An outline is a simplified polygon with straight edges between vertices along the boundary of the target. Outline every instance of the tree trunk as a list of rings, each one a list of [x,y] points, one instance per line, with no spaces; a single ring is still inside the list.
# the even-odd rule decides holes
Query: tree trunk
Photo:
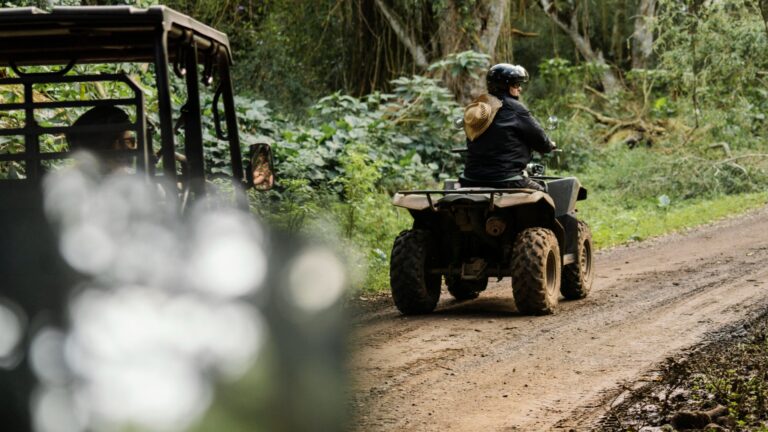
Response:
[[[768,0],[759,0],[759,5],[762,17],[763,17],[766,32],[766,36],[768,36]]]
[[[635,16],[632,50],[632,69],[648,69],[652,53],[654,37],[650,22],[654,19],[657,0],[640,0],[636,17]]]
[[[387,6],[383,0],[375,0],[375,4],[385,18],[400,42],[407,48],[413,58],[414,63],[421,69],[426,69],[429,64],[424,49],[416,38],[414,33],[411,29],[407,29],[403,21],[396,15],[394,11]]]
[[[586,61],[594,63],[605,68],[601,81],[605,92],[609,94],[617,93],[621,86],[617,77],[611,68],[606,62],[603,54],[601,50],[592,48],[589,38],[581,33],[579,29],[578,14],[574,11],[571,13],[563,13],[557,9],[553,0],[539,0],[539,5],[543,10],[571,40],[579,53]]]
[[[447,0],[439,9],[437,16],[436,45],[431,58],[424,47],[427,42],[420,41],[417,36],[418,32],[410,28],[384,0],[374,0],[374,3],[400,42],[410,53],[415,65],[420,69],[426,69],[430,63],[444,58],[450,54],[470,50],[487,54],[493,57],[504,20],[509,9],[509,0],[477,0],[475,7],[470,10],[469,15],[460,8],[457,0]],[[483,77],[474,78],[464,74],[454,77],[446,72],[442,77],[460,103],[466,103],[478,94],[485,92]]]
[[[480,22],[479,44],[478,51],[493,56],[496,48],[502,25],[509,10],[509,0],[487,0],[479,2],[479,8],[480,12],[477,18]]]
[[[493,63],[497,44],[506,15],[509,9],[509,0],[479,0],[477,6],[475,15],[473,19],[476,32],[465,46],[460,47],[459,51],[472,50],[490,55]],[[454,86],[457,99],[461,104],[466,104],[479,95],[487,92],[484,73],[474,78],[467,76],[461,76],[459,86]]]
[[[622,31],[622,26],[626,20],[624,5],[617,2],[617,7],[614,8],[613,24],[610,39],[610,51],[612,51],[614,63],[621,65],[624,57],[624,40],[625,38]]]
[[[444,57],[453,52],[460,52],[462,46],[466,46],[466,34],[458,31],[461,26],[462,17],[453,0],[448,0],[436,16],[438,25],[436,33],[440,56]]]
[[[444,57],[452,53],[472,50],[493,56],[506,15],[509,9],[509,0],[478,0],[471,17],[462,16],[456,0],[448,0],[442,8],[438,17],[439,27],[437,31],[441,56]]]

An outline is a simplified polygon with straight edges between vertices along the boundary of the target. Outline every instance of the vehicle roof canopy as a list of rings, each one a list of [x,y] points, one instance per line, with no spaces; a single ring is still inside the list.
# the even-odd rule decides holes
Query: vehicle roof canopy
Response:
[[[0,9],[0,66],[69,64],[74,61],[78,63],[143,62],[153,62],[159,35],[167,34],[168,40],[168,54],[171,61],[175,60],[179,45],[195,40],[201,59],[226,55],[227,61],[231,63],[231,53],[228,39],[226,35],[187,16],[164,6],[155,6],[145,9],[126,6],[86,6],[82,7],[54,7],[50,13],[34,7]]]

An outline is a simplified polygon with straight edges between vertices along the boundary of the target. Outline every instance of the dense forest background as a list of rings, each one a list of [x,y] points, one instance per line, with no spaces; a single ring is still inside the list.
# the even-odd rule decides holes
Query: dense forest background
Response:
[[[491,63],[506,62],[523,64],[534,77],[522,96],[539,120],[555,115],[562,122],[551,134],[565,152],[544,160],[556,174],[578,175],[593,194],[581,212],[594,228],[598,244],[603,246],[646,237],[701,222],[765,201],[766,172],[768,87],[768,3],[764,0],[578,0],[574,1],[494,0],[283,0],[214,8],[205,2],[179,2],[170,4],[231,33],[236,50],[241,93],[269,101],[264,115],[276,122],[264,134],[274,138],[284,179],[280,221],[309,232],[323,231],[313,223],[332,215],[339,223],[340,237],[351,239],[368,270],[364,289],[386,289],[389,248],[397,231],[409,225],[409,215],[389,208],[388,195],[398,188],[424,187],[459,173],[462,161],[448,150],[463,145],[464,135],[450,126],[463,104],[484,90],[484,72]]]
[[[578,175],[591,194],[581,207],[581,214],[592,226],[598,247],[632,241],[703,222],[765,203],[768,169],[768,0],[240,0],[167,0],[165,4],[229,34],[233,46],[239,111],[244,142],[269,141],[275,150],[279,181],[272,193],[251,195],[254,210],[278,226],[324,239],[345,239],[339,246],[357,275],[355,287],[374,291],[388,288],[388,251],[397,232],[410,224],[410,216],[388,204],[392,192],[402,188],[430,187],[461,172],[462,161],[449,150],[464,145],[463,132],[451,126],[467,102],[484,91],[484,73],[492,63],[507,62],[524,65],[533,76],[522,97],[539,119],[558,117],[559,126],[549,132],[564,152],[542,159],[556,175]],[[27,0],[6,2],[5,6],[106,5],[151,6],[156,0]],[[225,150],[208,148],[208,169],[223,169]]]

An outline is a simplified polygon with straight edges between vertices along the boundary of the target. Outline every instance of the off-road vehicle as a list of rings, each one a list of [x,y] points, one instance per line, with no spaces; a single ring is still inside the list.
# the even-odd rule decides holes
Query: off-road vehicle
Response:
[[[49,12],[34,8],[0,9],[0,215],[0,302],[11,301],[19,310],[19,319],[28,320],[21,349],[0,360],[0,410],[4,430],[30,430],[29,397],[34,381],[25,353],[36,325],[56,325],[64,320],[64,306],[70,290],[81,278],[61,258],[56,237],[44,215],[42,180],[46,173],[65,166],[74,154],[67,141],[68,135],[128,131],[135,142],[134,148],[100,152],[99,158],[128,160],[132,173],[165,190],[164,197],[179,197],[179,212],[183,213],[190,203],[206,195],[209,188],[204,148],[216,143],[204,142],[203,111],[209,107],[216,136],[208,139],[226,144],[231,170],[227,176],[233,184],[238,203],[247,203],[243,188],[252,182],[250,173],[272,171],[271,149],[264,145],[253,145],[251,161],[269,165],[244,169],[230,71],[232,60],[228,36],[164,6],[141,9],[130,7],[58,7]],[[86,110],[102,107],[119,107],[129,115],[129,123],[73,126],[74,120]],[[212,93],[212,106],[205,106],[202,90]],[[268,182],[256,186],[262,189],[270,187],[272,178],[270,173]]]
[[[543,176],[543,165],[536,168],[540,175],[530,177],[547,185],[547,193],[530,189],[464,188],[459,182],[448,181],[444,190],[401,191],[394,195],[393,205],[408,209],[414,220],[412,228],[401,233],[395,240],[391,255],[390,280],[393,299],[398,309],[405,314],[421,314],[433,311],[439,300],[443,277],[451,295],[458,300],[475,299],[487,286],[489,278],[511,277],[514,300],[520,313],[537,315],[554,313],[561,293],[567,299],[581,299],[589,293],[593,278],[592,238],[588,225],[576,217],[576,201],[587,199],[587,191],[574,177],[560,178]]]

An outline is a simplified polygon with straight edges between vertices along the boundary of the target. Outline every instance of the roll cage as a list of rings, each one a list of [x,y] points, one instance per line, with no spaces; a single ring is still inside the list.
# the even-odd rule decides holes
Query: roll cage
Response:
[[[0,127],[0,138],[10,136],[23,137],[23,151],[0,154],[0,163],[12,161],[24,167],[24,178],[0,180],[0,188],[12,187],[20,182],[37,183],[44,173],[42,161],[71,158],[70,150],[54,151],[41,150],[40,137],[44,135],[129,130],[135,133],[137,149],[122,152],[136,157],[136,169],[144,175],[183,183],[193,196],[205,195],[205,172],[200,85],[213,86],[214,91],[212,112],[217,138],[228,143],[232,182],[243,186],[247,179],[243,167],[230,71],[232,61],[228,36],[164,6],[156,6],[145,9],[119,6],[115,7],[54,7],[50,13],[34,8],[0,9],[0,33],[4,41],[0,48],[0,87],[21,86],[22,102],[0,103],[0,115],[13,111],[23,111],[23,124],[18,127]],[[127,73],[72,75],[76,64],[145,63],[153,66],[157,92],[157,111],[160,151],[153,150],[152,135],[148,132],[144,91]],[[40,124],[37,112],[48,109],[88,108],[97,106],[129,106],[135,115],[129,125],[47,126]],[[130,89],[131,97],[92,100],[35,100],[35,86],[48,84],[98,83],[120,82]],[[183,79],[187,98],[175,126],[171,92],[170,73]],[[183,158],[177,157],[175,137],[180,122],[184,129]],[[186,178],[178,178],[176,162],[185,159]],[[54,66],[51,72],[30,72],[29,66]],[[162,171],[155,173],[155,154],[162,160]],[[239,201],[245,200],[244,194],[238,193]]]

